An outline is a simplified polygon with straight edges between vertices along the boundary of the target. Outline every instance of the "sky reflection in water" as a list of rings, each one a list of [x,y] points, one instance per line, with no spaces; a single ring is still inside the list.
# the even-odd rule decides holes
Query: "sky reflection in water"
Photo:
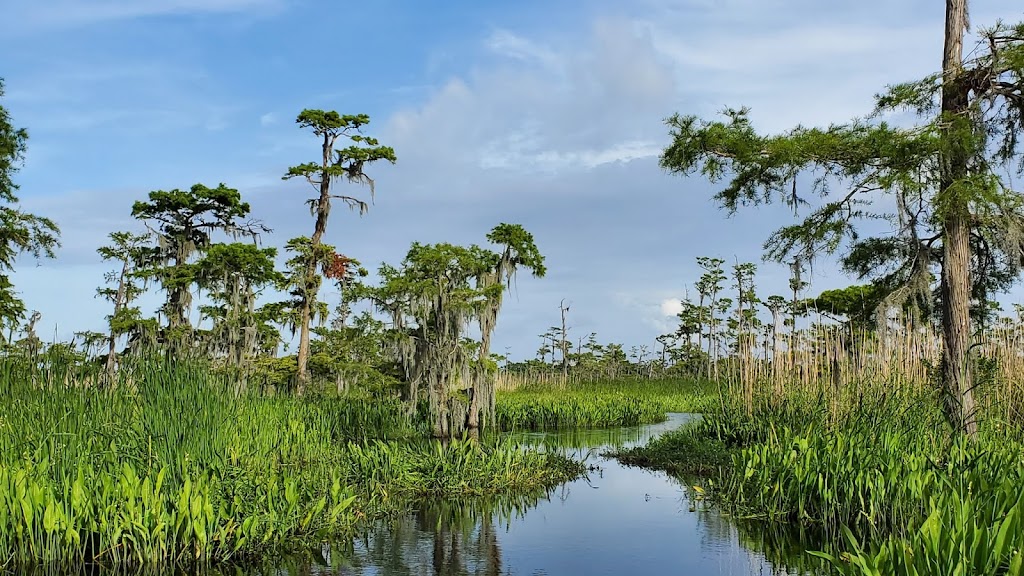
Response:
[[[560,444],[571,452],[587,456],[588,463],[601,467],[588,478],[574,481],[538,497],[470,506],[425,502],[415,513],[385,525],[357,543],[347,558],[334,557],[333,566],[314,569],[313,573],[386,576],[409,575],[500,575],[679,574],[699,576],[733,574],[739,575],[788,573],[768,563],[762,554],[743,547],[737,528],[712,510],[693,511],[681,484],[661,473],[623,466],[599,454],[610,445],[634,445],[683,424],[689,416],[675,413],[667,422],[657,425],[613,430],[575,431],[558,434],[529,433],[517,435],[526,442]]]

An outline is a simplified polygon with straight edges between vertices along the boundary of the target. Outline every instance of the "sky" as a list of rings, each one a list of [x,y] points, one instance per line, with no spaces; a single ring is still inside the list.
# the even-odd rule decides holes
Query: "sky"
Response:
[[[308,183],[280,179],[289,166],[318,159],[318,141],[295,125],[295,116],[305,107],[371,115],[367,133],[395,148],[399,162],[367,170],[376,181],[376,199],[365,217],[336,207],[325,240],[370,268],[401,261],[411,242],[485,243],[486,232],[501,221],[524,225],[547,257],[547,277],[520,276],[499,317],[493,350],[520,358],[534,355],[544,331],[559,322],[559,302],[568,301],[571,339],[595,332],[602,341],[653,345],[655,336],[673,329],[675,304],[699,276],[695,256],[717,256],[729,262],[760,262],[762,243],[772,230],[794,220],[787,207],[759,208],[730,217],[710,200],[719,187],[700,178],[670,175],[658,167],[658,155],[670,140],[663,120],[675,112],[711,117],[726,107],[750,106],[755,127],[769,132],[845,121],[871,112],[873,95],[887,86],[935,72],[940,64],[944,5],[938,1],[678,0],[447,1],[385,0],[357,3],[324,0],[0,0],[0,75],[7,83],[3,105],[30,135],[26,164],[16,177],[24,209],[56,219],[64,244],[54,260],[21,260],[13,279],[29,309],[42,312],[39,334],[65,340],[78,330],[103,331],[109,304],[94,296],[109,266],[95,253],[112,230],[142,230],[130,216],[131,204],[153,190],[224,183],[239,190],[274,233],[264,239],[269,246],[312,232]],[[975,0],[970,9],[975,26],[1023,19],[1018,0]],[[760,294],[786,293],[787,268],[764,262],[757,277]],[[852,283],[825,260],[815,266],[810,293]],[[161,298],[155,293],[142,303],[154,310]]]

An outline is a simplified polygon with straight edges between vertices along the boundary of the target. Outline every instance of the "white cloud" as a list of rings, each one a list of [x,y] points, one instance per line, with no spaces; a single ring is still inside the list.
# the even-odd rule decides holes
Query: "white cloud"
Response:
[[[260,116],[260,125],[266,127],[274,124],[277,120],[276,115],[272,113],[267,113]]]
[[[642,288],[638,286],[626,291],[617,291],[612,295],[617,304],[630,313],[635,319],[640,321],[647,331],[655,331],[649,338],[668,332],[673,331],[677,323],[673,314],[668,313],[667,309],[671,307],[674,300],[678,305],[678,300],[666,297],[664,290]]]
[[[487,168],[519,169],[524,166],[530,166],[532,170],[547,172],[556,172],[567,169],[581,169],[588,170],[604,164],[622,162],[658,156],[664,147],[651,141],[630,141],[619,143],[605,149],[584,150],[563,152],[552,150],[530,150],[529,139],[523,139],[521,135],[513,134],[505,141],[492,142],[482,150],[479,160],[480,167]]]
[[[625,161],[657,155],[664,137],[661,119],[669,113],[675,88],[672,69],[656,54],[650,38],[627,21],[598,20],[583,41],[556,48],[501,30],[485,40],[485,48],[499,56],[462,77],[450,79],[423,104],[394,114],[386,130],[407,164],[419,161],[433,165],[439,162],[489,169],[509,169],[552,172],[567,169],[590,169],[609,162]]]
[[[698,177],[687,179],[663,175],[653,160],[668,141],[663,119],[676,111],[708,116],[727,106],[752,106],[754,122],[763,130],[778,131],[800,124],[818,125],[844,121],[871,112],[873,95],[888,84],[922,77],[935,69],[942,30],[941,18],[921,19],[914,10],[880,21],[881,2],[837,8],[801,0],[795,4],[730,0],[726,2],[649,2],[647,11],[617,18],[599,18],[582,36],[570,33],[555,38],[501,30],[484,38],[484,61],[476,67],[446,81],[420,104],[397,112],[384,131],[399,153],[399,165],[384,179],[405,198],[458,199],[436,205],[437,217],[408,230],[429,236],[453,235],[463,221],[521,218],[550,252],[549,275],[541,284],[558,283],[562,292],[548,296],[543,311],[564,295],[576,299],[580,331],[596,330],[605,338],[641,341],[673,329],[683,287],[698,277],[694,256],[760,261],[762,243],[771,230],[790,221],[789,211],[768,207],[727,219],[710,199],[715,187]],[[786,272],[763,264],[758,287],[765,294],[786,292]],[[843,285],[833,266],[823,261],[816,270],[815,290]],[[547,326],[550,313],[532,313],[534,327]],[[480,211],[474,219],[458,216],[459,211]],[[516,339],[498,329],[497,339]]]
[[[676,298],[670,298],[662,300],[660,307],[663,315],[673,317],[679,314],[682,310],[682,302]]]

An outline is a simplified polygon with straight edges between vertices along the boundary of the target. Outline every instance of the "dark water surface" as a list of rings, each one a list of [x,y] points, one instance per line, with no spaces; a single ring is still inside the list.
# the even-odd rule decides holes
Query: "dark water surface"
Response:
[[[542,494],[472,506],[426,502],[408,516],[383,524],[345,553],[335,553],[328,566],[302,570],[284,569],[284,573],[392,576],[403,575],[547,575],[654,574],[707,575],[796,574],[772,563],[744,543],[757,547],[761,539],[744,533],[713,510],[701,510],[691,504],[682,484],[662,473],[622,466],[615,460],[599,455],[611,447],[636,445],[685,423],[692,416],[672,413],[666,423],[622,429],[520,434],[516,436],[529,443],[556,446],[587,458],[587,463],[599,467],[584,478]]]

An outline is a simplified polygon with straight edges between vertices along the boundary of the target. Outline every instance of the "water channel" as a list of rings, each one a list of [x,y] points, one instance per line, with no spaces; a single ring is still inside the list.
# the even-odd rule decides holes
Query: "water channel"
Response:
[[[698,576],[719,575],[769,575],[799,573],[768,561],[764,553],[756,550],[764,544],[713,510],[693,502],[682,484],[663,473],[628,467],[600,454],[612,447],[642,444],[652,437],[685,424],[692,415],[670,414],[666,423],[617,429],[518,434],[523,442],[568,450],[595,468],[586,477],[542,494],[473,505],[426,502],[409,515],[381,524],[368,535],[356,541],[352,549],[326,558],[323,566],[284,568],[282,574],[377,576],[532,575],[674,574]]]

